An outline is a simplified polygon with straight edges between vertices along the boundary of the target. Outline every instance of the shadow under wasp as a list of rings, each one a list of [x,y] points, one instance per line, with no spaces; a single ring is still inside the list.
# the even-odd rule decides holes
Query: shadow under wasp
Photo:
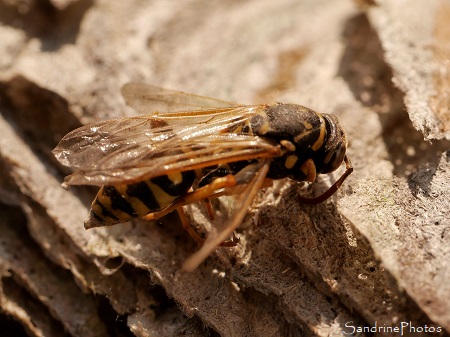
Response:
[[[179,213],[183,226],[197,242],[203,244],[200,250],[188,259],[182,267],[186,270],[193,270],[218,246],[235,246],[234,230],[239,226],[258,191],[275,179],[289,178],[298,181],[315,181],[317,174],[329,173],[339,168],[344,161],[347,167],[342,176],[320,196],[310,198],[298,196],[301,201],[307,203],[321,203],[335,193],[353,169],[346,154],[347,140],[336,116],[318,113],[301,105],[276,103],[271,105],[243,105],[138,83],[128,83],[121,90],[128,105],[144,115],[128,118],[113,119],[83,126],[67,134],[52,152],[63,165],[76,169],[74,173],[65,178],[65,185],[102,185],[92,205],[84,227],[89,228],[125,222],[137,217],[153,221],[175,210]],[[199,201],[205,204],[211,220],[214,214],[210,200],[221,195],[237,195],[235,202],[236,211],[221,231],[204,239],[192,228],[182,206]],[[232,234],[234,240],[226,241]]]

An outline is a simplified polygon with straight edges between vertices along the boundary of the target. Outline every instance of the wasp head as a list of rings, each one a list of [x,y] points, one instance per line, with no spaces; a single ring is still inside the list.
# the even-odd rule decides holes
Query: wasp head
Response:
[[[329,173],[339,168],[343,161],[346,153],[347,143],[346,136],[336,116],[328,114],[321,114],[325,121],[326,136],[322,145],[314,154],[313,157],[316,167],[317,173]]]

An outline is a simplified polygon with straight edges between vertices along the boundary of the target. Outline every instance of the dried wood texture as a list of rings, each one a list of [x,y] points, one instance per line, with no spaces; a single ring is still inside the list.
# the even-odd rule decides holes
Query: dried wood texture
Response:
[[[450,31],[448,23],[450,19],[450,2],[437,0],[431,1],[419,0],[412,3],[407,1],[379,1],[377,6],[373,6],[368,12],[370,20],[377,31],[385,51],[385,60],[393,67],[395,84],[405,93],[405,102],[411,120],[415,128],[423,133],[426,139],[450,139],[450,99],[448,94],[450,87],[450,67],[449,63],[450,47]]]
[[[0,194],[2,218],[0,225],[0,325],[7,331],[37,336],[344,336],[356,328],[380,326],[377,332],[362,332],[358,335],[400,336],[387,329],[404,326],[403,335],[449,336],[450,328],[450,219],[448,207],[450,179],[448,1],[319,1],[315,0],[189,1],[125,1],[62,0],[58,1],[0,1]],[[138,81],[243,103],[292,102],[337,115],[348,134],[355,171],[332,200],[313,206],[299,203],[297,194],[319,193],[341,173],[320,177],[312,187],[281,180],[259,194],[241,232],[241,243],[234,249],[221,248],[193,273],[183,273],[179,266],[197,249],[173,213],[155,224],[142,221],[86,231],[82,225],[96,190],[79,186],[66,191],[59,186],[68,169],[60,167],[50,152],[65,133],[88,122],[135,114],[120,97],[120,87],[128,81]],[[194,223],[209,224],[199,206],[187,207]],[[214,205],[225,213],[226,199]]]

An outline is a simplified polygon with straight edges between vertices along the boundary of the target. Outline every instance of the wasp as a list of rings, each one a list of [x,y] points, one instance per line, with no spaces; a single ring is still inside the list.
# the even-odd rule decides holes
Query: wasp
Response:
[[[235,244],[235,240],[227,241],[241,222],[258,191],[275,179],[289,178],[293,180],[314,182],[317,175],[333,172],[345,162],[346,169],[342,176],[321,195],[310,198],[299,196],[300,200],[307,203],[321,203],[335,193],[354,168],[346,154],[347,143],[346,136],[336,116],[317,112],[297,104],[243,105],[139,83],[128,83],[121,90],[127,104],[144,115],[128,118],[113,119],[83,126],[67,134],[53,151],[60,163],[76,171],[65,178],[65,185],[95,185],[101,187],[92,205],[84,227],[89,228],[126,222],[138,217],[150,220],[158,219],[176,209],[179,213],[184,227],[196,241],[203,244],[202,248],[185,262],[184,269],[193,270],[219,245],[230,246]],[[216,235],[203,239],[191,226],[181,207],[194,202],[205,202],[210,218],[214,215],[210,201],[214,197],[236,194],[236,212]]]

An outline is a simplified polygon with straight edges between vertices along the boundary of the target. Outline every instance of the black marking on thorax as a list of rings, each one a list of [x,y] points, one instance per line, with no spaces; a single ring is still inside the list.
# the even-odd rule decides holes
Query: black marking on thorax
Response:
[[[324,131],[324,119],[316,112],[308,108],[299,105],[291,104],[275,104],[267,109],[265,115],[258,115],[252,118],[251,123],[252,128],[255,134],[272,141],[279,143],[284,140],[288,141],[295,145],[295,152],[286,151],[280,158],[273,158],[268,172],[267,177],[273,179],[280,179],[288,177],[301,181],[307,177],[300,170],[300,166],[308,159],[314,157],[315,151],[311,148],[321,137],[321,130]],[[286,167],[286,161],[291,154],[295,156],[296,160],[292,167]]]
[[[312,145],[319,135],[322,124],[322,119],[318,114],[312,110],[302,106],[293,104],[277,104],[268,108],[265,115],[258,115],[252,118],[251,123],[253,131],[258,135],[262,137],[269,138],[276,141],[287,140],[293,142],[295,145],[304,146]],[[299,144],[296,140],[300,139]]]

